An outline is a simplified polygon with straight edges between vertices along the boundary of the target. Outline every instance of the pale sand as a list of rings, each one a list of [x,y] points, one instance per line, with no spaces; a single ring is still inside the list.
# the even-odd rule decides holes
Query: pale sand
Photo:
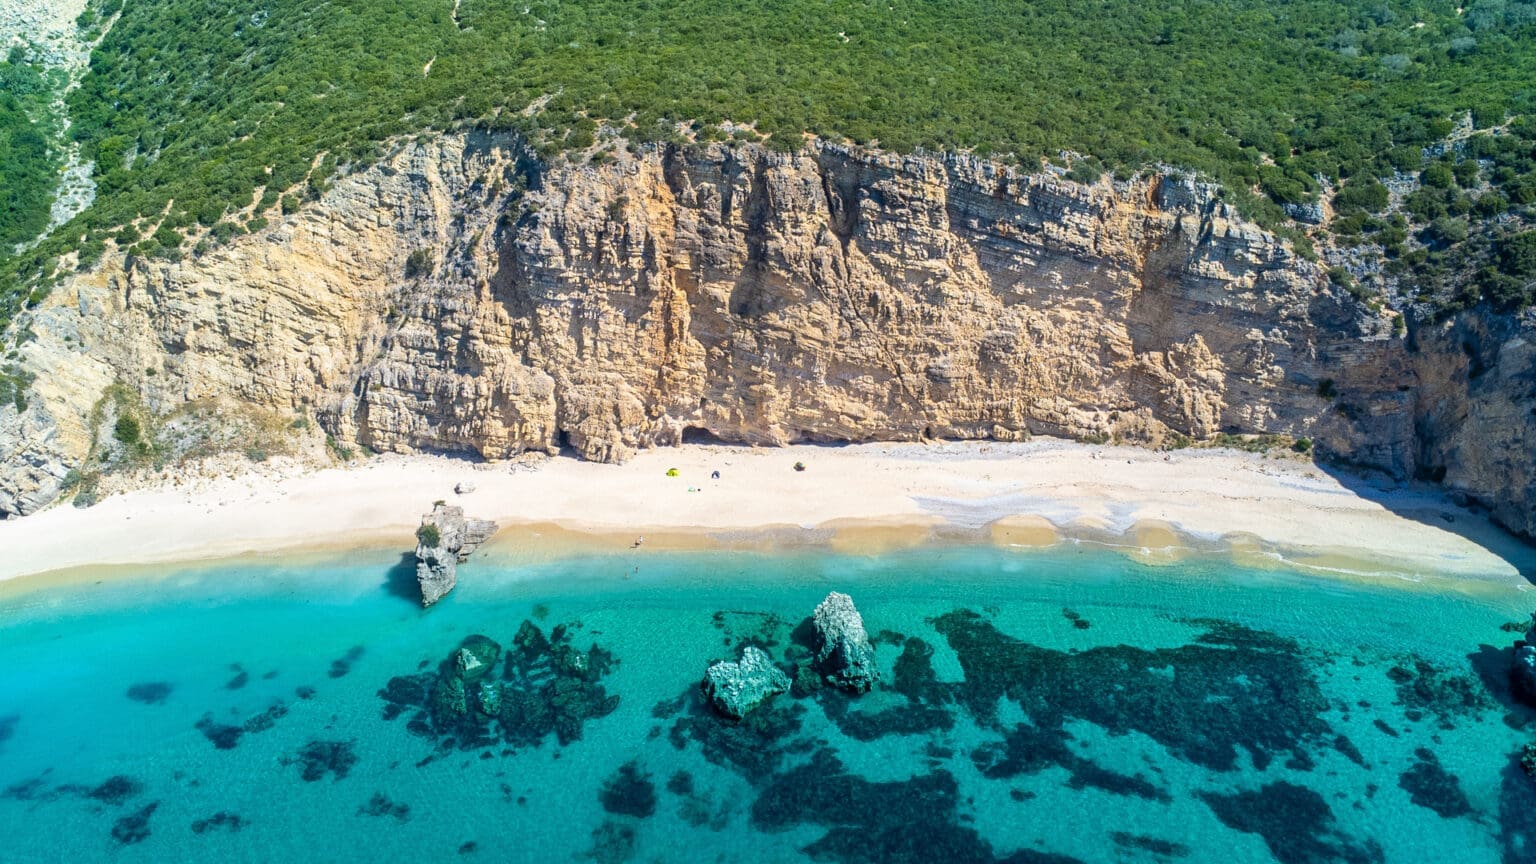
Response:
[[[967,541],[1026,547],[1048,546],[1068,537],[1116,546],[1149,563],[1176,561],[1193,551],[1220,549],[1247,563],[1275,563],[1279,557],[1323,573],[1365,572],[1514,579],[1532,571],[1532,550],[1430,491],[1357,492],[1309,462],[1222,450],[1185,450],[1169,453],[1037,439],[1024,444],[966,443],[767,448],[694,445],[649,451],[618,467],[561,458],[530,466],[484,465],[431,456],[380,456],[352,466],[284,477],[263,473],[113,496],[89,510],[63,506],[0,525],[0,579],[86,566],[172,562],[319,548],[414,547],[413,530],[437,498],[460,503],[471,516],[496,519],[505,531],[490,546],[494,554],[546,555],[572,549],[624,551],[644,535],[641,551],[712,546],[759,549],[806,543],[852,552],[878,552],[928,542]],[[477,486],[473,494],[454,495],[454,485],[465,480]]]

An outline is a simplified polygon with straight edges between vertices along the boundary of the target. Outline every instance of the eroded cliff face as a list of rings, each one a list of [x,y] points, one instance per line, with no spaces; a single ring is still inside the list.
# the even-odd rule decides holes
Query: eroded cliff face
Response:
[[[378,450],[466,452],[493,459],[568,445],[585,458],[620,461],[640,448],[676,443],[692,430],[730,441],[765,443],[942,437],[1015,439],[1034,432],[1158,443],[1173,433],[1272,432],[1311,437],[1326,453],[1403,477],[1429,465],[1480,498],[1483,480],[1518,464],[1524,490],[1501,491],[1505,522],[1530,531],[1531,428],[1530,353],[1515,331],[1480,336],[1514,379],[1456,368],[1456,337],[1419,338],[1415,354],[1387,317],[1356,301],[1270,235],[1244,223],[1206,186],[1170,176],[1089,187],[963,157],[895,157],[823,145],[798,156],[717,145],[624,152],[602,166],[536,163],[515,142],[470,136],[409,145],[376,167],[338,181],[322,200],[260,234],[184,262],[121,261],[74,280],[37,313],[25,361],[43,375],[27,414],[0,413],[0,511],[27,512],[47,501],[89,446],[91,409],[105,385],[119,378],[162,412],[188,399],[226,396],[283,411],[309,405],[328,432]],[[427,249],[432,272],[407,277],[407,256]]]

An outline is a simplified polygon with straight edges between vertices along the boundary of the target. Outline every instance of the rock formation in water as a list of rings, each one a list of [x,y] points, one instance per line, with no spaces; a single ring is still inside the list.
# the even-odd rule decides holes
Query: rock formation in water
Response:
[[[860,615],[848,595],[832,591],[816,608],[813,615],[813,623],[818,639],[816,664],[827,682],[851,692],[862,693],[871,690],[878,679],[874,651],[866,632]]]
[[[1510,676],[1511,689],[1516,698],[1536,708],[1536,613],[1532,614],[1532,623],[1523,640],[1517,640],[1515,644]]]
[[[718,712],[730,718],[740,719],[771,697],[789,691],[791,682],[787,675],[775,666],[769,656],[759,648],[748,646],[743,649],[740,660],[736,662],[720,661],[708,667],[702,686],[703,692]]]
[[[256,233],[177,262],[109,254],[98,268],[64,282],[23,322],[37,336],[21,348],[20,366],[39,374],[24,411],[0,407],[0,514],[29,513],[51,501],[103,434],[93,409],[117,382],[159,416],[191,403],[229,401],[289,416],[302,409],[339,443],[386,451],[460,452],[491,460],[567,446],[586,459],[620,461],[639,449],[676,443],[692,429],[735,442],[1023,438],[1034,433],[1158,444],[1172,437],[1265,431],[1311,438],[1322,456],[1402,476],[1424,475],[1485,504],[1511,529],[1536,534],[1536,318],[1471,311],[1397,334],[1391,313],[1353,297],[1285,243],[1241,219],[1214,187],[1168,173],[1087,186],[966,156],[896,156],[819,142],[797,155],[720,144],[619,149],[608,162],[538,161],[517,140],[475,133],[404,144],[377,165],[338,179],[320,200]],[[434,267],[406,267],[416,250],[428,250]]]
[[[558,625],[547,636],[535,625],[525,619],[507,648],[482,635],[470,635],[437,670],[394,677],[378,694],[387,703],[383,719],[392,720],[408,712],[413,715],[407,724],[413,733],[438,740],[441,747],[455,746],[464,750],[490,747],[500,741],[511,747],[535,747],[552,734],[563,746],[582,737],[585,722],[610,715],[619,705],[619,695],[607,693],[601,682],[616,662],[609,652],[595,644],[584,652],[570,643],[574,626]]]
[[[424,517],[417,534],[418,543],[415,554],[417,563],[416,572],[424,607],[430,607],[455,587],[457,565],[466,561],[476,548],[487,540],[495,533],[497,526],[491,521],[465,518],[462,507],[437,503],[431,513]]]

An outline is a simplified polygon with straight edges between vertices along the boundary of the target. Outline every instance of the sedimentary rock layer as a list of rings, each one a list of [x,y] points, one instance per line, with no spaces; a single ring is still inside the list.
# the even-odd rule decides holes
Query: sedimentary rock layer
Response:
[[[1491,505],[1504,524],[1532,534],[1536,383],[1527,320],[1471,314],[1398,336],[1390,315],[1356,300],[1273,236],[1240,219],[1213,187],[1168,174],[1087,186],[966,157],[885,155],[823,144],[791,156],[749,146],[661,146],[590,161],[539,162],[513,140],[470,134],[408,144],[375,166],[339,179],[322,199],[260,233],[177,263],[117,257],[61,286],[34,316],[22,363],[41,374],[26,413],[0,408],[0,513],[27,513],[46,503],[90,448],[93,408],[107,384],[120,379],[159,412],[196,398],[226,397],[279,410],[310,409],[329,434],[379,450],[463,452],[491,460],[567,446],[586,459],[615,460],[695,434],[751,443],[939,438],[1017,438],[1036,433],[1160,443],[1175,435],[1205,438],[1221,432],[1275,432],[1311,438],[1323,454],[1404,477],[1423,472]]]

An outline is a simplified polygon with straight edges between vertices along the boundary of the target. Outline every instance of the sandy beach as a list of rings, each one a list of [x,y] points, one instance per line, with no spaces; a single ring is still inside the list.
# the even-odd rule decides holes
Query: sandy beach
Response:
[[[945,539],[1040,547],[1070,537],[1117,545],[1146,560],[1172,560],[1192,549],[1225,549],[1246,562],[1283,561],[1322,572],[1364,572],[1510,579],[1531,572],[1531,549],[1430,490],[1376,490],[1357,477],[1339,479],[1307,461],[1226,450],[1190,449],[1171,453],[1039,439],[1026,443],[873,444],[838,447],[758,448],[694,445],[645,452],[624,465],[601,465],[563,457],[520,465],[487,465],[433,456],[379,456],[344,467],[285,475],[270,465],[247,474],[116,495],[87,510],[64,506],[0,525],[0,580],[96,565],[147,564],[322,549],[414,546],[413,531],[435,500],[454,500],[473,516],[496,519],[503,529],[491,548],[514,556],[522,546],[556,545],[627,549],[644,536],[643,550],[711,545],[822,544],[848,551],[871,551]],[[455,494],[460,483],[474,484],[473,493]]]

